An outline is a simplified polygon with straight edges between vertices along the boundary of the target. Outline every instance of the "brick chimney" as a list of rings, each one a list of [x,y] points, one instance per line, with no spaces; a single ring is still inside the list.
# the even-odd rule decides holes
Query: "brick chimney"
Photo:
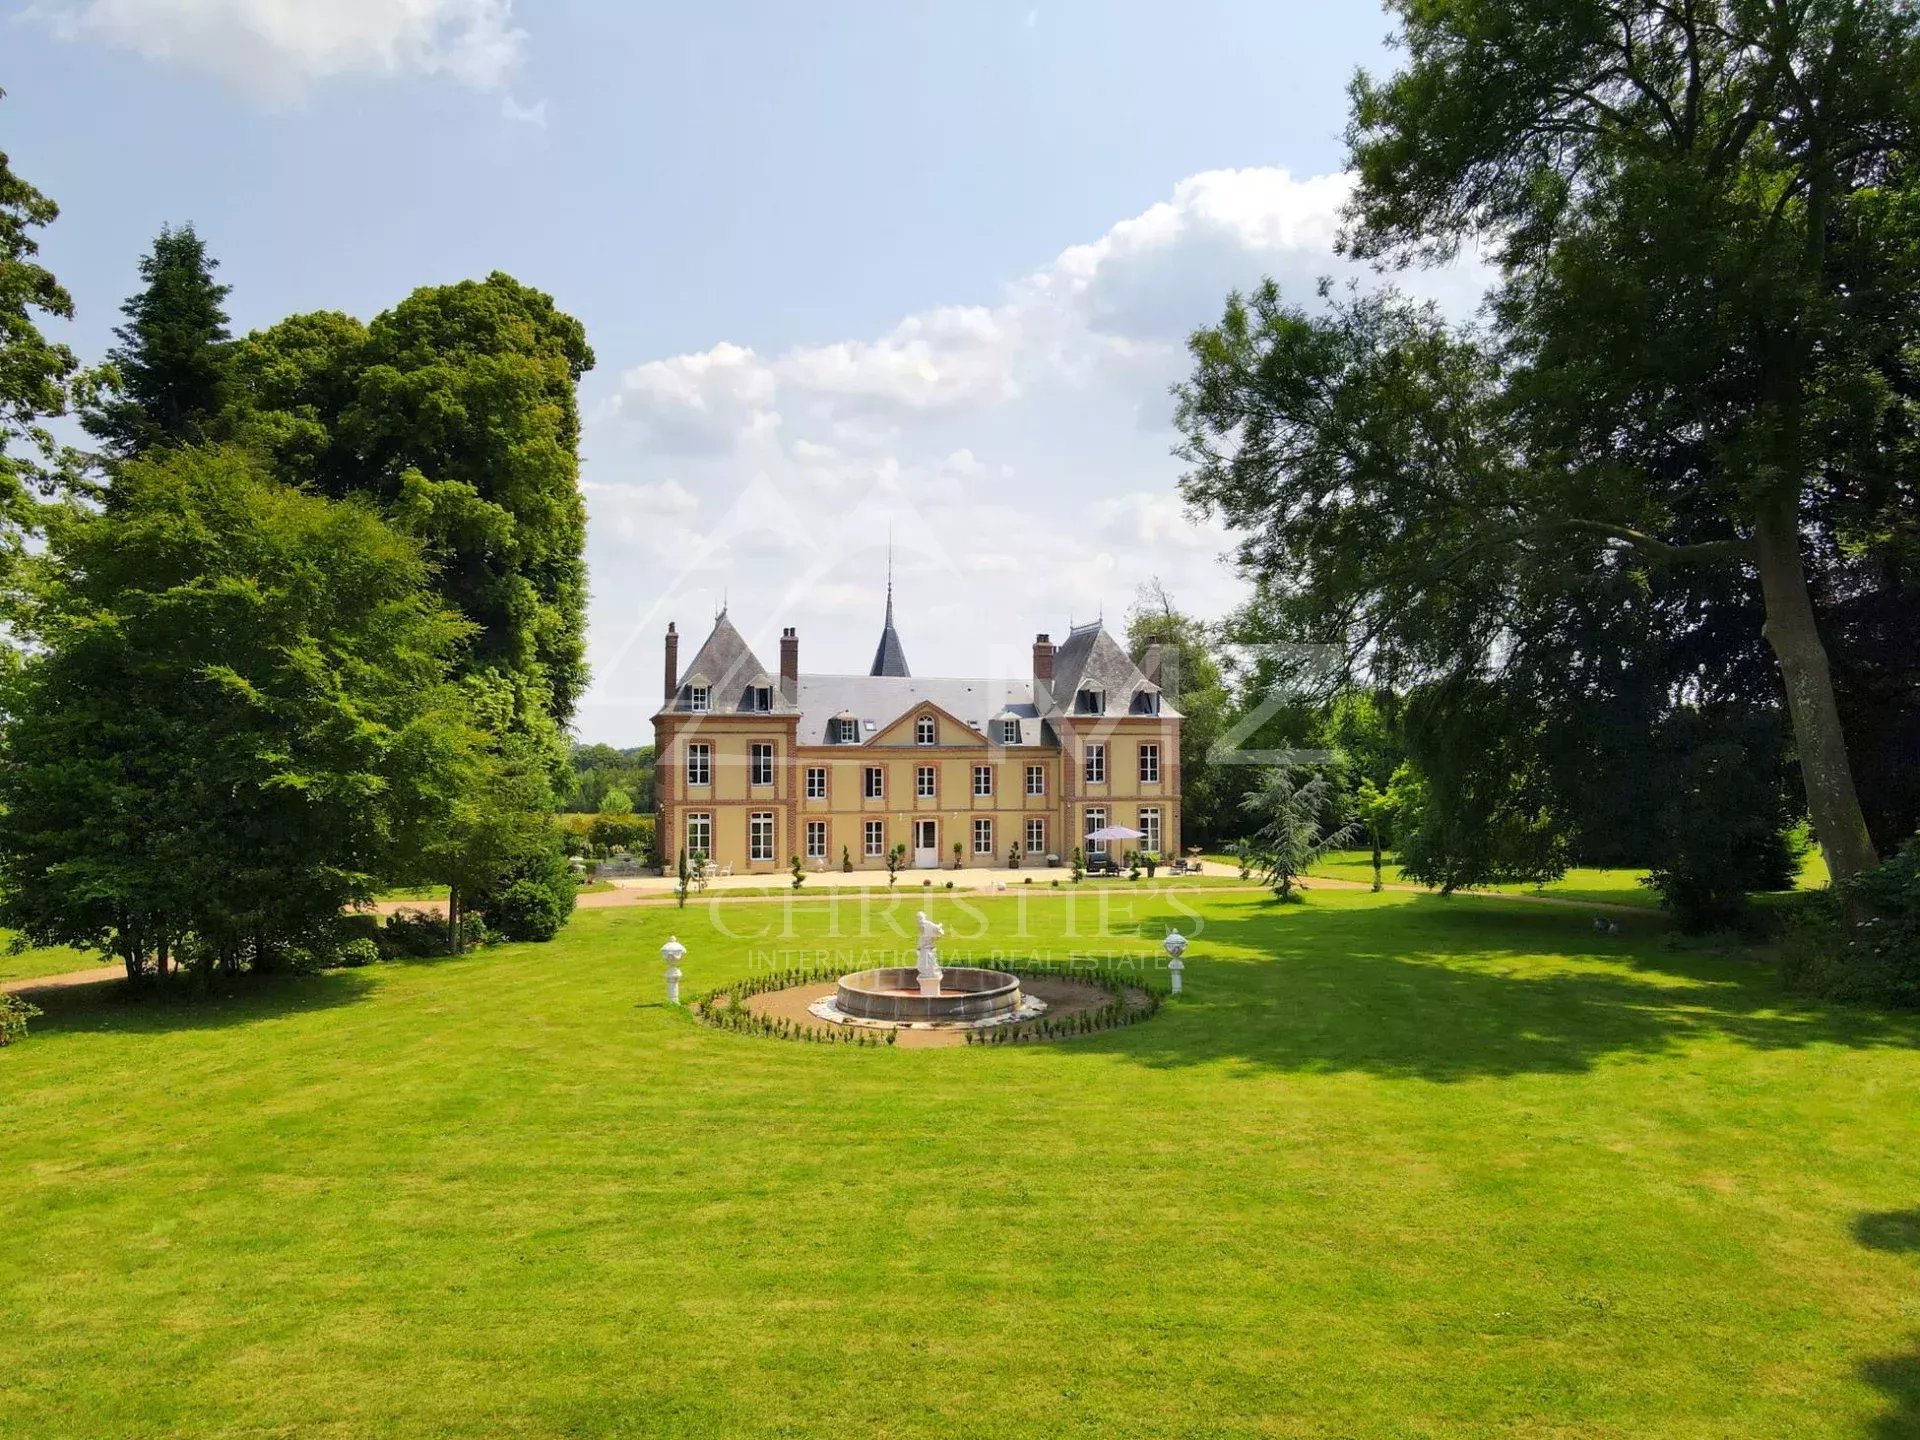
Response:
[[[678,649],[679,639],[675,624],[670,621],[665,636],[664,687],[664,699],[671,704],[677,694],[678,688]]]
[[[1050,685],[1054,674],[1055,648],[1047,633],[1036,634],[1033,650],[1033,678],[1038,682]]]
[[[780,673],[782,689],[788,702],[797,701],[798,659],[798,645],[797,632],[794,627],[786,627],[782,633],[780,648]]]

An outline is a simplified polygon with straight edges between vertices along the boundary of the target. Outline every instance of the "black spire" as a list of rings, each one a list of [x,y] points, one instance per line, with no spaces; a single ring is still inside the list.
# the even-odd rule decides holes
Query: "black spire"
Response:
[[[889,555],[886,610],[883,630],[870,671],[870,675],[908,677],[910,673],[902,645],[894,626],[891,543]]]

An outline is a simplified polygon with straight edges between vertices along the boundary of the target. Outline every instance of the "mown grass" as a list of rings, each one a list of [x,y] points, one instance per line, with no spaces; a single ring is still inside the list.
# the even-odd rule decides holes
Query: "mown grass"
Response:
[[[1641,869],[1574,867],[1558,880],[1540,886],[1524,883],[1498,884],[1485,888],[1485,893],[1538,896],[1608,905],[1625,905],[1658,910],[1660,896],[1644,882],[1647,872]],[[1310,871],[1310,875],[1372,884],[1373,874],[1370,850],[1343,850],[1330,853]],[[1802,857],[1797,887],[1803,890],[1822,889],[1829,881],[1823,855],[1816,849],[1809,849]],[[1381,877],[1386,884],[1411,884],[1390,855],[1384,858]]]
[[[64,947],[33,948],[16,952],[11,947],[14,936],[10,932],[0,929],[0,983],[26,978],[33,978],[85,969],[96,964],[116,964],[97,955]]]
[[[1920,1021],[1790,1003],[1756,956],[1672,948],[1656,915],[1597,936],[1581,914],[1512,900],[1324,891],[1288,908],[1247,895],[1106,890],[932,903],[950,954],[1099,952],[1148,965],[1168,922],[1191,933],[1186,995],[1149,1023],[1081,1041],[1016,1049],[850,1050],[722,1034],[662,1006],[658,947],[672,930],[688,945],[688,988],[715,986],[768,962],[870,964],[903,948],[922,897],[581,912],[558,943],[156,1000],[105,987],[48,994],[33,1036],[0,1054],[9,1153],[0,1173],[0,1429],[11,1436],[1255,1436],[1893,1436],[1920,1426]]]

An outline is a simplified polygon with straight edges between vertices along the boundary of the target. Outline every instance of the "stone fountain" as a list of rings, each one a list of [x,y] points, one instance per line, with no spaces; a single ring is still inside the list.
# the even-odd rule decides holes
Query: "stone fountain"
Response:
[[[942,968],[934,943],[944,936],[944,928],[921,911],[915,916],[919,927],[915,967],[885,967],[841,976],[833,995],[809,1007],[817,1017],[837,1023],[950,1028],[982,1027],[1030,1018],[1045,1011],[1045,1003],[1023,993],[1017,975],[974,967]]]

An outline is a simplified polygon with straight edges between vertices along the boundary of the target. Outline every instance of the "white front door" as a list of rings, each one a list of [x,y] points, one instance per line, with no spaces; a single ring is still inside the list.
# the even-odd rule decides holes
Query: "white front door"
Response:
[[[914,865],[918,868],[938,868],[940,861],[937,822],[931,819],[916,819],[914,823]]]

